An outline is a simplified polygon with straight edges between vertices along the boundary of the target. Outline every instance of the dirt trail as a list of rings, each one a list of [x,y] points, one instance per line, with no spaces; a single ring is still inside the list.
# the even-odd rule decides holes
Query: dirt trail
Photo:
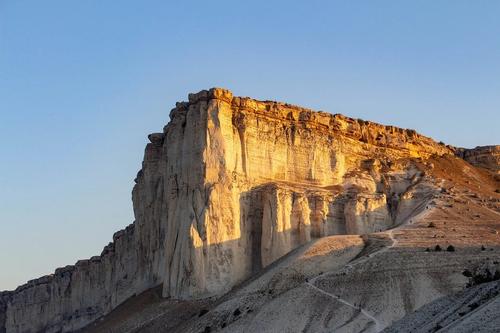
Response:
[[[375,332],[380,332],[383,328],[383,327],[380,321],[369,313],[364,309],[349,302],[344,299],[343,299],[336,295],[329,293],[326,291],[316,286],[310,282],[306,282],[306,284],[315,290],[336,300],[354,309],[358,310],[365,316],[375,323]]]
[[[396,246],[398,241],[394,238],[393,231],[396,229],[392,229],[387,232],[383,232],[387,234],[392,241],[391,245],[387,246],[384,247],[379,250],[369,254],[366,256],[362,257],[347,264],[346,265],[347,268],[352,269],[356,266],[367,261],[372,258],[381,254]],[[319,276],[314,279],[316,279],[321,276]]]
[[[334,299],[348,306],[360,311],[364,315],[375,323],[375,332],[380,332],[383,328],[383,324],[376,318],[372,315],[365,309],[361,307],[357,306],[338,296],[330,293],[318,287],[314,284],[317,280],[332,273],[333,272],[328,272],[319,275],[312,279],[308,282],[306,284],[317,291]],[[360,259],[354,262],[347,264],[346,267],[352,268],[355,266],[365,262],[371,258],[387,251],[396,245],[397,241],[394,237],[393,233],[394,229],[390,229],[387,233],[392,241],[392,244],[383,248]]]
[[[317,280],[335,272],[326,272],[315,277],[308,282],[306,284],[317,291],[334,299],[348,306],[360,311],[362,314],[374,322],[375,326],[375,332],[381,331],[384,327],[380,320],[379,320],[368,312],[367,310],[361,307],[357,306],[338,296],[330,293],[318,287],[314,284]],[[365,262],[370,259],[383,253],[396,246],[398,241],[394,236],[394,232],[395,228],[383,233],[387,233],[392,242],[391,245],[383,247],[383,248],[366,256],[347,264],[346,267],[351,269],[355,266]]]

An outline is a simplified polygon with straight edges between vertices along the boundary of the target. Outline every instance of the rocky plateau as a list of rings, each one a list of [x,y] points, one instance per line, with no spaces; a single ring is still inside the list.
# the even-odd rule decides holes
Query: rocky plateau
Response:
[[[177,103],[164,130],[150,135],[132,193],[135,222],[113,235],[113,239],[99,255],[56,270],[53,274],[34,279],[12,291],[0,292],[0,333],[125,332],[456,332],[499,332],[500,224],[500,145],[463,149],[439,143],[414,131],[281,103],[234,96],[229,90],[215,88],[190,95],[187,102]]]

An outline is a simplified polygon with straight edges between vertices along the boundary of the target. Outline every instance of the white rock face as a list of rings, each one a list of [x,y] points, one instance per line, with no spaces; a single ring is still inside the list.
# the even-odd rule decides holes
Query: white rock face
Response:
[[[404,158],[424,159],[432,155],[451,154],[449,149],[415,132],[310,110],[286,104],[235,97],[227,90],[212,89],[189,95],[189,102],[177,103],[163,132],[150,135],[142,167],[137,176],[133,194],[135,223],[116,234],[101,255],[58,270],[52,275],[31,281],[17,289],[0,295],[0,332],[68,332],[82,327],[111,310],[131,296],[158,285],[163,284],[163,296],[186,299],[221,295],[256,272],[292,250],[314,238],[338,234],[361,234],[387,229],[397,224],[403,211],[406,217],[418,211],[410,193],[421,175],[406,165],[399,165],[398,160]]]
[[[364,234],[384,230],[392,226],[392,222],[389,210],[387,205],[386,196],[383,194],[358,195],[346,203],[344,210],[346,218],[346,229],[348,234]]]

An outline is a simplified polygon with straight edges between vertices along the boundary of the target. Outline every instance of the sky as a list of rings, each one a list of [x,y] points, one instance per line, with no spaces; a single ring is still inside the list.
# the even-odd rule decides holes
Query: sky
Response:
[[[500,1],[271,1],[200,1],[0,0],[0,290],[14,288],[30,279],[51,273],[54,269],[100,253],[116,231],[133,222],[131,195],[133,179],[140,168],[148,133],[161,131],[175,102],[188,99],[186,94],[216,86],[231,89],[235,95],[283,101],[315,109],[412,129],[448,144],[467,147],[500,143]]]

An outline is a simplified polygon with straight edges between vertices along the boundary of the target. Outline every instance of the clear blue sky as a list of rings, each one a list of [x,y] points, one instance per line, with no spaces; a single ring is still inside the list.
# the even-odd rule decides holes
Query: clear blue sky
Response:
[[[174,103],[187,98],[187,93],[214,86],[229,87],[235,94],[284,101],[326,111],[414,129],[450,144],[469,147],[500,143],[500,1],[243,1],[51,1],[0,0],[0,290],[13,288],[29,279],[50,273],[56,268],[99,253],[114,232],[132,222],[131,193],[134,176],[140,167],[147,134],[161,130]]]

